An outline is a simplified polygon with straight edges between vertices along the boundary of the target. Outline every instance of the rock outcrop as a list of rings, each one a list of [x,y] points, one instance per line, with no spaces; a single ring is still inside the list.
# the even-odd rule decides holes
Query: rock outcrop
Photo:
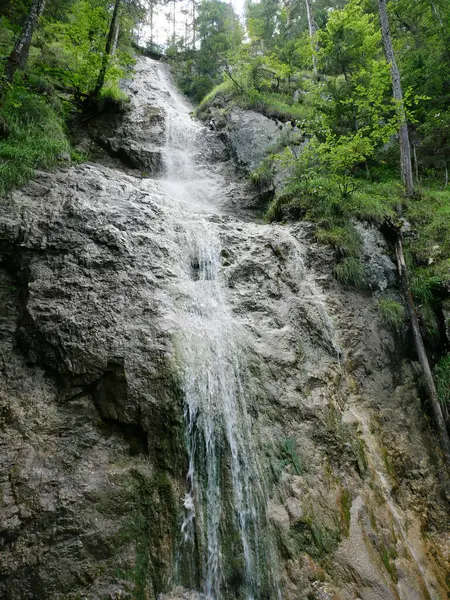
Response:
[[[136,99],[118,133],[107,133],[103,145],[117,155],[126,154],[138,173],[92,163],[53,173],[39,173],[28,186],[11,194],[0,206],[0,326],[2,333],[0,344],[0,502],[0,596],[6,600],[90,600],[130,598],[198,599],[199,575],[176,573],[187,469],[183,401],[174,339],[177,327],[174,288],[190,227],[200,217],[169,195],[158,179],[141,178],[141,164],[151,171],[163,155],[164,103],[170,94],[158,78],[157,64],[141,59],[133,84]],[[382,328],[372,294],[345,290],[332,278],[333,252],[315,242],[309,225],[273,226],[241,221],[230,215],[237,198],[245,197],[245,187],[235,180],[232,194],[222,183],[215,199],[220,210],[200,216],[221,241],[225,294],[246,359],[245,390],[255,443],[259,450],[268,497],[267,518],[277,550],[281,594],[284,599],[347,600],[436,600],[445,598],[445,571],[450,556],[448,514],[436,441],[425,416],[417,390],[415,366],[398,353],[391,333]],[[216,161],[210,169],[229,182],[231,168]],[[227,590],[233,590],[232,575],[225,574]],[[384,282],[390,266],[382,261]]]

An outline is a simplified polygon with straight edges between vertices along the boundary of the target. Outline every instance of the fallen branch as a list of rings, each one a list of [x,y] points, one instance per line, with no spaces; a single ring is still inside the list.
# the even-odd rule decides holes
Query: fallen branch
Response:
[[[415,306],[410,287],[408,270],[404,256],[401,235],[400,231],[397,230],[395,245],[396,258],[403,291],[407,305],[414,338],[415,346],[423,376],[428,397],[431,404],[435,425],[437,430],[446,462],[450,467],[450,441],[433,377],[425,349]]]
[[[229,68],[227,64],[225,67],[225,71],[228,76],[229,76],[231,80],[234,84],[240,91],[244,93],[244,90],[240,84],[235,80],[231,74],[231,73]]]

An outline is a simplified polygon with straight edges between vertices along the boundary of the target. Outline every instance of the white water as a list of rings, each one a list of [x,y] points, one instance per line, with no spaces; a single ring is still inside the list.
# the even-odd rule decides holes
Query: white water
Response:
[[[165,171],[161,184],[166,193],[183,207],[185,221],[179,229],[179,271],[174,292],[178,309],[177,336],[178,359],[183,393],[187,451],[189,463],[186,494],[184,498],[185,517],[181,527],[182,543],[181,553],[194,554],[198,544],[201,549],[203,592],[208,599],[221,599],[223,583],[223,549],[225,522],[238,533],[239,545],[234,544],[233,551],[243,555],[243,595],[248,600],[260,597],[261,576],[260,535],[260,521],[265,510],[260,471],[252,441],[252,428],[247,409],[241,350],[236,341],[236,326],[224,297],[224,283],[221,272],[221,243],[213,225],[204,212],[214,212],[214,201],[224,190],[224,182],[202,164],[201,155],[203,128],[189,117],[190,107],[171,84],[163,67],[157,67],[162,86],[168,93],[168,106],[166,110],[166,138],[163,152]],[[271,570],[267,565],[265,576]]]

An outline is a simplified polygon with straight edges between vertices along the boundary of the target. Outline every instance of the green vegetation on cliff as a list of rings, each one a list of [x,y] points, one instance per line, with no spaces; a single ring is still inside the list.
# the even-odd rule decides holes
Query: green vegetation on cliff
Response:
[[[264,159],[249,175],[252,183],[267,195],[267,190],[276,190],[265,211],[268,221],[305,219],[315,222],[317,239],[336,248],[335,277],[345,285],[364,288],[366,284],[362,262],[362,243],[353,223],[359,220],[402,233],[406,261],[410,274],[410,286],[420,319],[420,326],[435,373],[441,402],[449,403],[445,391],[449,375],[448,348],[443,304],[450,294],[450,190],[448,184],[448,164],[450,160],[450,88],[447,73],[450,67],[450,6],[446,1],[396,0],[387,3],[370,0],[317,0],[310,4],[313,14],[308,16],[308,1],[288,6],[273,0],[249,1],[246,6],[246,37],[238,44],[240,25],[232,18],[226,25],[211,15],[225,4],[219,0],[200,3],[196,48],[174,52],[172,60],[180,86],[195,100],[202,98],[196,113],[205,120],[218,113],[226,116],[236,105],[284,123],[282,134]],[[380,316],[385,324],[402,334],[405,308],[388,297],[380,301]],[[220,62],[213,53],[221,45]],[[408,168],[404,153],[412,155]],[[386,19],[390,26],[390,35],[385,28]],[[408,141],[404,143],[406,124]]]
[[[136,0],[124,0],[119,3],[114,43],[107,53],[107,40],[113,13],[113,4],[107,0],[65,0],[61,2],[50,1],[46,2],[9,0],[0,7],[0,54],[3,58],[0,64],[0,195],[26,182],[36,169],[45,169],[77,158],[71,151],[67,124],[83,112],[99,111],[106,101],[120,103],[126,99],[117,84],[132,63],[132,45],[136,23],[144,17],[143,6]],[[37,15],[31,33],[15,63],[11,60],[24,32],[26,23],[38,3],[43,10],[41,16]],[[103,65],[107,65],[103,85],[98,90],[98,83]]]

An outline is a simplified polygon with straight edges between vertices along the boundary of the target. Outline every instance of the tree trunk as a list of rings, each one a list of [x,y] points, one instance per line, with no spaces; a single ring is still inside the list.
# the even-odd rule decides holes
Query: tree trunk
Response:
[[[33,0],[32,6],[21,31],[16,41],[13,49],[8,59],[5,70],[5,76],[7,81],[11,84],[15,73],[18,69],[23,70],[26,66],[28,56],[33,34],[38,21],[44,10],[46,0]]]
[[[413,150],[414,166],[415,174],[416,184],[419,184],[419,174],[418,161],[416,149],[416,145],[413,141]]]
[[[392,83],[393,95],[397,105],[397,110],[399,118],[399,130],[400,152],[402,179],[404,183],[406,191],[406,195],[409,197],[414,195],[413,173],[411,159],[411,154],[408,129],[405,110],[403,100],[403,94],[401,84],[400,73],[396,62],[392,44],[386,5],[386,0],[378,0],[379,13],[383,43],[386,59],[390,66]]]
[[[196,7],[195,0],[192,0],[192,48],[195,52],[196,46]]]
[[[415,346],[422,372],[427,392],[431,405],[435,423],[440,440],[445,459],[450,467],[450,441],[438,396],[424,345],[419,323],[414,303],[410,289],[408,269],[405,261],[400,233],[398,233],[396,238],[395,247],[398,268],[402,284],[404,295],[407,302],[408,310],[414,337]]]
[[[151,0],[150,3],[149,21],[150,33],[150,45],[153,52],[153,18],[154,4],[154,0]]]
[[[173,43],[175,47],[176,33],[176,0],[173,0]]]
[[[111,51],[111,56],[114,56],[117,50],[118,41],[120,29],[119,21],[118,23],[117,21],[114,35],[114,39]]]
[[[95,97],[99,95],[104,84],[107,69],[110,56],[111,56],[114,41],[119,9],[121,0],[116,0],[114,7],[113,13],[108,34],[105,52],[103,56],[102,63],[94,92]]]
[[[317,79],[318,76],[317,59],[315,54],[316,48],[314,41],[314,37],[317,30],[312,11],[311,0],[306,0],[306,7],[308,23],[309,33],[311,39],[312,57],[313,69],[314,75]]]

